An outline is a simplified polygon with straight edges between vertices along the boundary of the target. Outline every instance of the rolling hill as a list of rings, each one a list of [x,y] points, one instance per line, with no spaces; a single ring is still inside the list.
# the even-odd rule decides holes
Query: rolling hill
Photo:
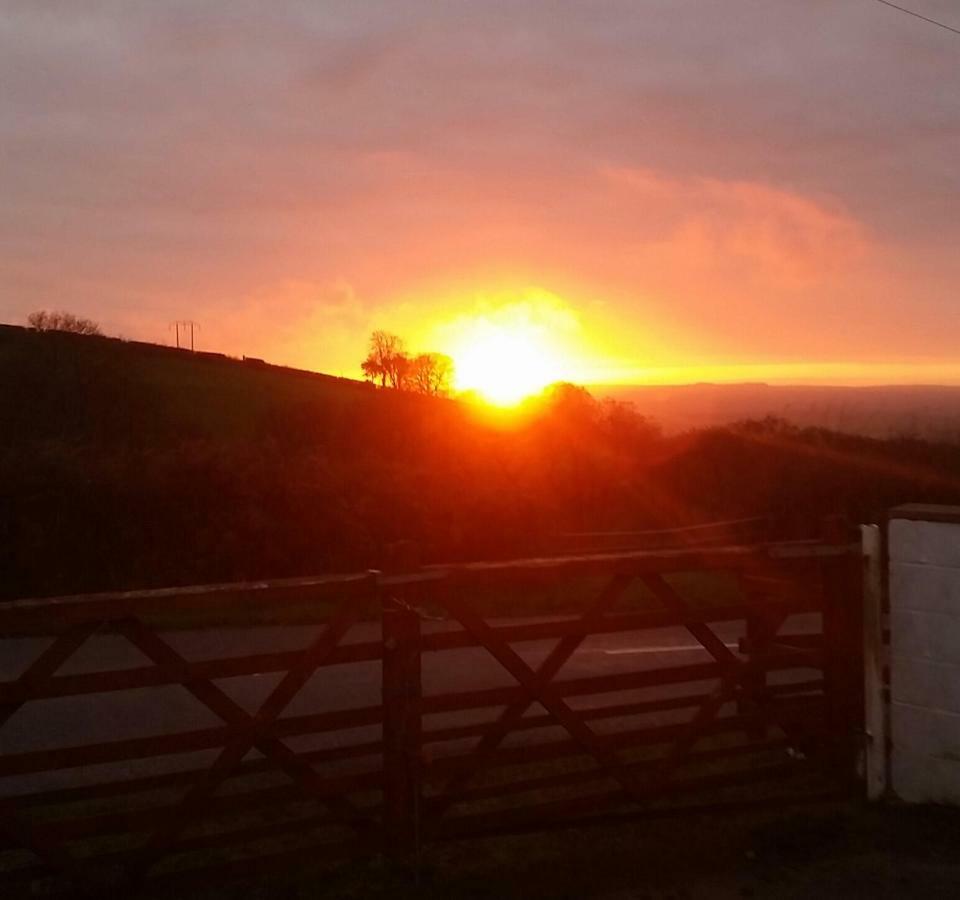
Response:
[[[909,436],[938,441],[958,441],[960,437],[960,386],[904,385],[855,387],[838,386],[769,385],[761,383],[721,384],[704,383],[683,385],[619,386],[598,386],[590,388],[595,394],[633,403],[660,422],[666,431],[673,433],[716,426],[749,419],[762,419],[769,416],[779,417],[801,427],[816,427],[879,438]]]
[[[821,515],[841,513],[856,521],[875,521],[897,502],[960,502],[960,445],[903,435],[886,439],[790,425],[780,419],[680,430],[666,436],[644,412],[666,420],[684,410],[712,422],[788,411],[781,401],[792,389],[763,387],[642,389],[630,395],[641,407],[599,401],[573,385],[555,389],[507,426],[465,403],[376,388],[364,383],[243,360],[98,337],[84,337],[0,326],[0,598],[285,577],[380,567],[393,541],[414,541],[424,562],[534,555],[549,551],[563,532],[639,530],[753,516],[768,518],[771,538],[815,535]]]

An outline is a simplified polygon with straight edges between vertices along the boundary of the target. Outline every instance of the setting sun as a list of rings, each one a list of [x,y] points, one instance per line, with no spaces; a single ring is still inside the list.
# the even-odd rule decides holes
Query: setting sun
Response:
[[[472,306],[453,318],[438,322],[426,340],[454,359],[455,386],[458,391],[474,392],[488,402],[498,406],[511,406],[541,391],[548,385],[557,381],[577,380],[583,374],[580,359],[582,341],[579,318],[566,302],[550,292],[535,287],[507,291],[489,291],[479,296]]]
[[[456,351],[454,356],[457,374],[457,385],[462,390],[475,390],[490,402],[500,405],[510,405],[516,403],[562,377],[561,367],[558,361],[535,332],[488,325]]]

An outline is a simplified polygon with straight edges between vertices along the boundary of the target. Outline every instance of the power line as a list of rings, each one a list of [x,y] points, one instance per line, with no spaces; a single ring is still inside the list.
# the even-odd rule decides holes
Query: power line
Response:
[[[875,0],[877,2],[934,25],[954,33],[960,35],[960,28],[956,28],[891,2],[888,0]]]

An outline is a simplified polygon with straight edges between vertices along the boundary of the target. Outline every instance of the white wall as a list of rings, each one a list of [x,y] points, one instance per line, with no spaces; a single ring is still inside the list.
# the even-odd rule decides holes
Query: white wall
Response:
[[[909,506],[891,511],[888,534],[890,565],[891,732],[890,780],[892,791],[904,801],[960,804],[960,508]]]

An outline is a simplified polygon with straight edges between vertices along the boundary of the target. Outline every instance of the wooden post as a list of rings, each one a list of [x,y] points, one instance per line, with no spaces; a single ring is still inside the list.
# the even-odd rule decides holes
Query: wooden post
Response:
[[[827,708],[827,724],[832,763],[839,769],[839,780],[850,783],[856,779],[862,745],[863,725],[863,611],[862,562],[860,554],[825,559],[821,568],[823,583],[824,676]],[[835,518],[825,521],[825,544],[840,546],[850,542],[850,531]]]
[[[767,675],[764,657],[766,648],[766,630],[764,621],[758,613],[747,614],[745,625],[745,636],[748,672],[742,687],[747,691],[747,701],[738,701],[738,712],[742,715],[757,715],[766,698]],[[750,726],[747,733],[750,740],[761,741],[765,739],[767,730],[764,724],[758,719],[757,723]],[[762,599],[759,594],[752,592],[747,595],[750,602],[756,602]]]
[[[767,650],[768,639],[766,624],[761,611],[763,603],[767,600],[764,590],[751,575],[742,575],[740,579],[740,589],[745,602],[750,608],[745,616],[745,632],[740,641],[740,653],[746,657],[746,668],[741,684],[741,695],[737,702],[738,716],[756,716],[766,698],[767,676],[764,658]],[[761,741],[766,737],[767,729],[758,716],[758,721],[750,725],[745,732],[750,741]]]
[[[405,586],[386,586],[381,596],[383,653],[382,660],[384,813],[385,851],[398,860],[407,860],[418,852],[420,840],[419,827],[420,793],[419,766],[421,735],[421,636],[419,615],[407,600],[413,596]]]
[[[887,732],[888,711],[885,694],[884,668],[886,661],[884,635],[882,534],[878,525],[862,525],[861,530],[863,549],[864,581],[864,609],[863,624],[865,751],[866,782],[868,799],[879,799],[885,795],[888,783]]]

